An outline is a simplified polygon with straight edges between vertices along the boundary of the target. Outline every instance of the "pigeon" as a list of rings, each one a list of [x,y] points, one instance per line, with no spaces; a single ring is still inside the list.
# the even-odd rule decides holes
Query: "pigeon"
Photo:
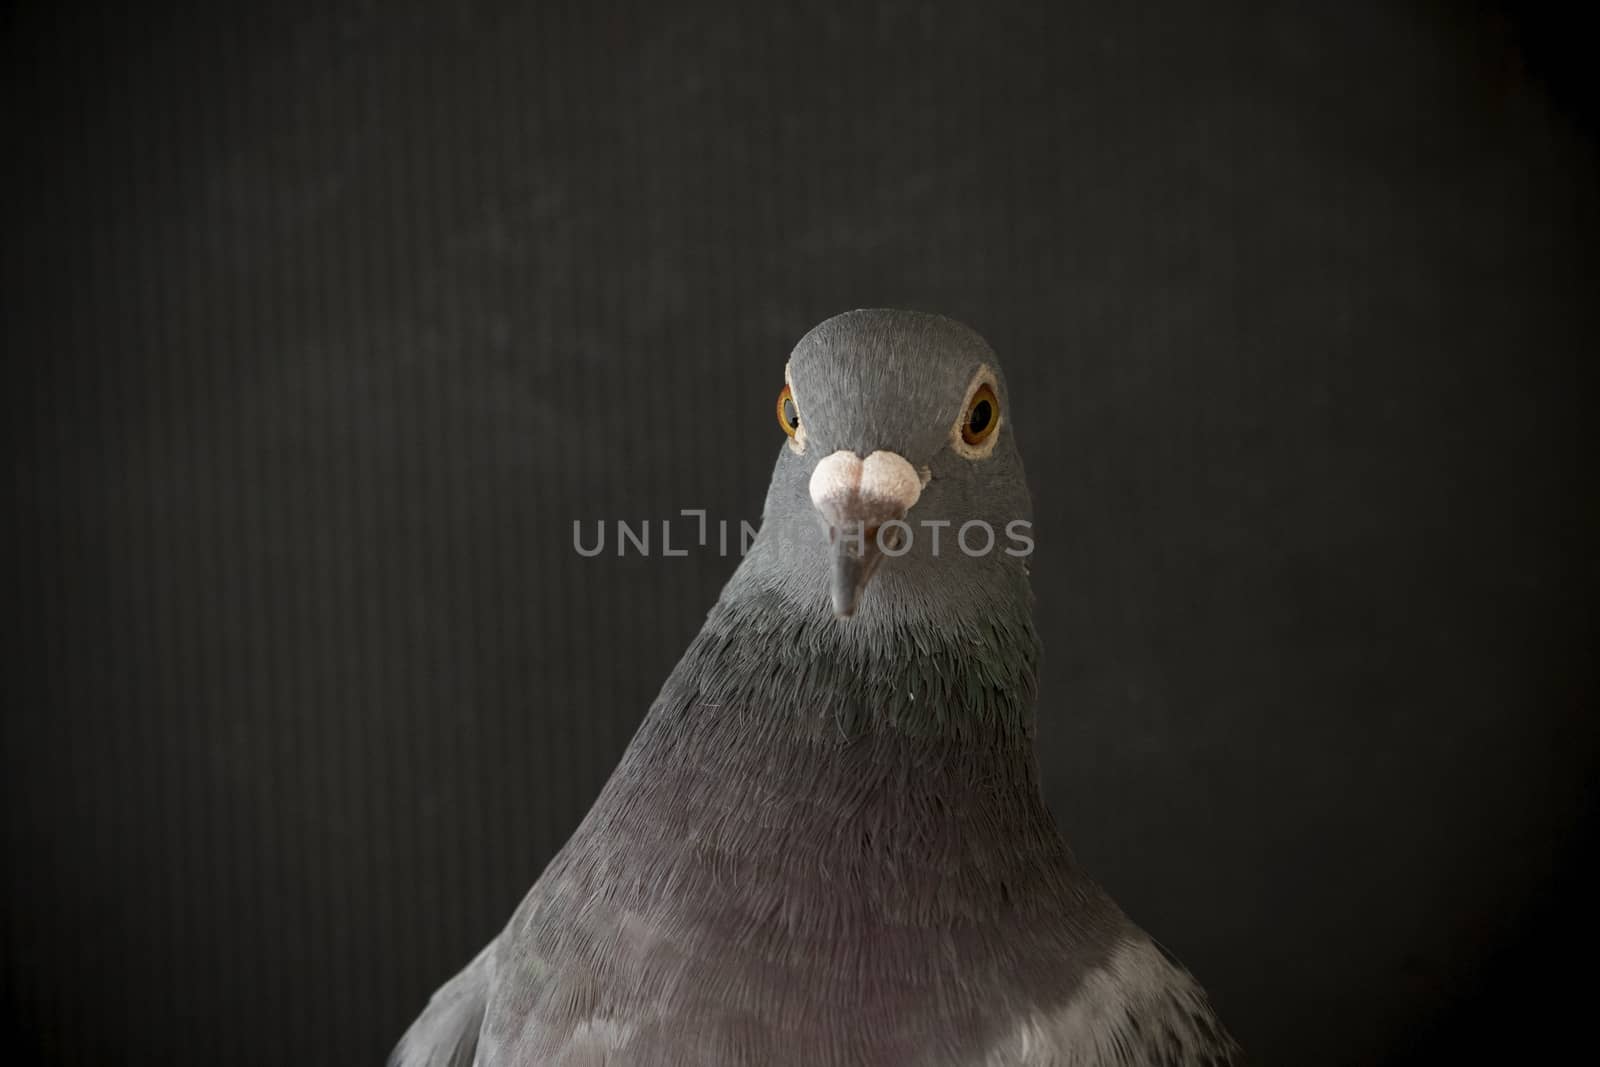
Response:
[[[1035,749],[1037,645],[1030,592],[1031,504],[1010,418],[1008,388],[993,350],[973,329],[931,313],[877,309],[842,313],[811,329],[791,352],[776,410],[783,437],[755,539],[653,703],[600,797],[491,944],[435,995],[389,1057],[390,1067],[592,1065],[825,1067],[829,1065],[1227,1065],[1242,1057],[1198,982],[1079,868],[1042,797]]]

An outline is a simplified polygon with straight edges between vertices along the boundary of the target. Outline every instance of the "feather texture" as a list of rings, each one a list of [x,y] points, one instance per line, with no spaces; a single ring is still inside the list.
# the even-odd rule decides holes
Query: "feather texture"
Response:
[[[925,545],[885,564],[853,619],[835,619],[829,607],[826,543],[792,535],[815,517],[806,485],[819,457],[841,447],[896,447],[929,473],[917,511],[1002,524],[1030,512],[1025,483],[1010,432],[979,462],[944,447],[975,368],[998,366],[981,338],[946,319],[892,312],[860,312],[824,323],[790,359],[794,394],[809,430],[804,451],[781,447],[759,537],[668,679],[599,799],[486,952],[437,995],[396,1051],[395,1065],[477,1062],[482,1067],[546,1064],[842,1065],[915,1064],[1195,1065],[1236,1063],[1237,1052],[1192,977],[1165,958],[1076,864],[1041,796],[1033,743],[1038,651],[1024,560],[1002,553],[940,555]]]
[[[436,992],[423,1012],[407,1031],[387,1061],[387,1067],[473,1067],[493,968],[493,946],[485,950],[453,979]]]

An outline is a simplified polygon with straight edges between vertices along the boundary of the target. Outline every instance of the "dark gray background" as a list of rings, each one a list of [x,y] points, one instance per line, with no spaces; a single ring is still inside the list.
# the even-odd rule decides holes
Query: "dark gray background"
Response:
[[[970,322],[1002,353],[1039,511],[1038,619],[1046,644],[1040,746],[1051,801],[1085,864],[1206,982],[1224,1015],[1262,1063],[1345,1064],[1537,1050],[1584,1023],[1591,991],[1561,967],[1593,950],[1595,926],[1582,912],[1596,747],[1586,701],[1596,532],[1579,364],[1596,351],[1597,172],[1592,115],[1577,108],[1575,28],[1480,7],[1412,4],[966,6],[884,3],[812,8],[408,3],[144,9],[135,17],[27,4],[6,13],[4,384],[12,505],[5,520],[4,993],[8,1046],[57,1062],[376,1063],[429,992],[494,934],[593,798],[735,561],[718,557],[577,559],[571,521],[669,516],[684,506],[755,519],[781,438],[771,412],[786,352],[813,322],[856,305],[916,306]]]

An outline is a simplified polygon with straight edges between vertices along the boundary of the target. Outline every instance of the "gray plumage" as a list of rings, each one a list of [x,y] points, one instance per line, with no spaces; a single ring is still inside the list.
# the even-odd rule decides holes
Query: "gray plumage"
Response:
[[[1192,978],[1164,955],[1076,865],[1040,795],[1033,745],[1037,649],[1025,559],[1001,549],[970,556],[954,543],[962,522],[982,519],[998,532],[1031,512],[996,356],[972,330],[937,316],[878,310],[846,313],[815,327],[794,350],[789,370],[804,436],[780,450],[757,539],[661,691],[602,795],[494,942],[432,1001],[391,1056],[392,1067],[451,1064],[784,1065],[910,1064],[1171,1065],[1235,1064],[1239,1054]],[[862,504],[874,473],[849,464],[877,452],[892,453],[882,479],[914,469],[923,483],[905,520],[948,519],[938,554],[920,526],[903,556],[851,561],[821,532],[818,464],[842,453],[847,505]],[[991,371],[999,408],[991,453],[975,459],[960,447],[959,424],[983,367]]]

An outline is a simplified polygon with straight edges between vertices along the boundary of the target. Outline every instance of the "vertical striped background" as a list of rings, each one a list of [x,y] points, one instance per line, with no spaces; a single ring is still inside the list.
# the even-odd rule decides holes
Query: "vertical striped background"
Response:
[[[1476,6],[1347,4],[1310,9],[874,4],[817,7],[401,2],[117,9],[19,4],[5,15],[3,427],[11,463],[4,536],[3,992],[9,1044],[46,1063],[375,1064],[430,991],[491,937],[586,808],[735,561],[574,555],[572,520],[661,518],[697,506],[731,522],[756,517],[780,437],[770,414],[788,347],[816,320],[855,305],[911,305],[968,320],[1003,354],[1039,508],[1038,609],[1048,652],[1040,726],[1048,789],[1079,854],[1134,914],[1193,967],[1262,1063],[1345,1064],[1451,1046],[1460,1019],[1514,1021],[1553,945],[1571,946],[1580,830],[1592,826],[1594,733],[1583,713],[1595,526],[1577,373],[1596,345],[1596,164],[1583,124],[1509,25]],[[1547,1017],[1572,995],[1538,989]]]

